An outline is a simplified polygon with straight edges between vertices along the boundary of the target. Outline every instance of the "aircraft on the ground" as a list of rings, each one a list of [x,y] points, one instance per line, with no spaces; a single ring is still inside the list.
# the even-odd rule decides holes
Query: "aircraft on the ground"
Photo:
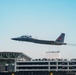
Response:
[[[15,38],[10,38],[13,40],[20,41],[31,42],[40,44],[53,45],[67,45],[67,43],[64,43],[65,33],[61,33],[61,35],[54,41],[46,40],[42,40],[34,38],[31,36],[27,36],[27,35]]]

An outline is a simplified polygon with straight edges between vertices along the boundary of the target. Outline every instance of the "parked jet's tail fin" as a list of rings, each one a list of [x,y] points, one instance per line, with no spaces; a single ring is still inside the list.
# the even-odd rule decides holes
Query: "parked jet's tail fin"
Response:
[[[65,34],[66,33],[61,33],[61,35],[56,39],[56,43],[57,42],[63,43],[64,42]]]

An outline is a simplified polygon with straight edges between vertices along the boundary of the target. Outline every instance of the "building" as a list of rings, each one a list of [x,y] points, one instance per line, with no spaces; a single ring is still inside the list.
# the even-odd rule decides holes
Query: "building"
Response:
[[[60,53],[60,51],[50,51],[46,52],[46,58],[48,59],[52,59],[61,58]]]
[[[52,58],[54,59],[41,58],[43,59],[31,59],[31,57],[30,57],[25,54],[21,52],[0,52],[0,75],[76,75],[76,59],[69,59],[71,60],[56,58],[57,59]]]
[[[16,60],[15,67],[17,74],[19,72],[23,73],[27,75],[76,75],[76,59],[66,60],[68,59],[46,59],[42,58],[44,59],[36,59],[29,61],[17,61]]]
[[[30,57],[21,52],[0,52],[0,72],[14,72],[15,70],[15,62],[18,61],[28,61],[26,60],[30,61],[32,59]]]
[[[42,60],[38,60],[24,61],[16,61],[16,71],[67,71],[65,72],[70,71],[76,71],[76,59],[66,60],[68,59],[49,59],[51,60],[47,59],[46,60],[44,59],[40,59]]]

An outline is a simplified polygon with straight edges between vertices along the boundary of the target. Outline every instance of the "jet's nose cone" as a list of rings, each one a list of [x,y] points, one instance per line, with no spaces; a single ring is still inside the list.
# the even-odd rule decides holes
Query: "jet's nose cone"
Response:
[[[11,38],[11,40],[17,40],[17,38]]]

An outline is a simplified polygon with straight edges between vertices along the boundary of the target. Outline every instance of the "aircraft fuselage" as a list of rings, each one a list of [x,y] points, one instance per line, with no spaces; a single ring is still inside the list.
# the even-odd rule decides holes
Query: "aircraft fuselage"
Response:
[[[63,44],[55,41],[52,41],[42,40],[30,38],[12,38],[12,40],[21,41],[31,42],[36,43],[42,44],[46,44],[49,45],[47,44],[52,45],[61,45]]]
[[[55,41],[43,40],[38,39],[34,38],[31,37],[33,36],[25,36],[27,35],[15,38],[12,38],[12,40],[20,41],[31,42],[40,44],[53,45],[66,45],[66,43],[64,43],[64,39],[65,35],[63,32]]]

